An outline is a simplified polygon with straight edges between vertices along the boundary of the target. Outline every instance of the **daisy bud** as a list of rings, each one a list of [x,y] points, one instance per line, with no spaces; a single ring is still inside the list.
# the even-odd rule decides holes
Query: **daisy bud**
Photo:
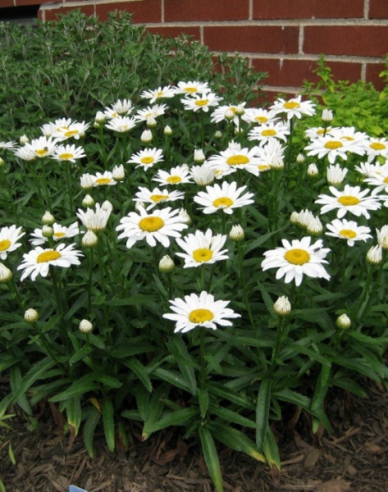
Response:
[[[283,159],[279,158],[275,159],[274,158],[271,164],[271,168],[273,168],[275,170],[280,170],[284,168],[284,163]]]
[[[85,333],[87,334],[92,332],[93,328],[93,324],[89,321],[85,319],[84,319],[80,322],[79,326],[79,330],[83,333]]]
[[[203,165],[199,166],[195,166],[191,167],[192,177],[196,184],[200,186],[205,186],[210,184],[214,181],[216,173],[216,171],[209,166],[207,165]]]
[[[192,221],[191,218],[187,212],[184,208],[181,208],[179,211],[179,216],[183,219],[186,224],[190,225]]]
[[[235,115],[240,116],[244,115],[245,114],[245,110],[244,107],[240,106],[237,106],[235,110]]]
[[[205,157],[204,153],[202,149],[195,149],[194,152],[194,162],[197,163],[201,164],[205,161]]]
[[[95,117],[95,122],[98,123],[104,123],[106,119],[106,118],[103,112],[99,111],[98,111]]]
[[[157,122],[155,118],[152,116],[150,117],[148,117],[146,121],[146,126],[149,128],[153,128],[157,126]]]
[[[296,157],[296,162],[299,164],[303,164],[305,162],[305,158],[303,154],[298,154],[297,159]]]
[[[232,226],[231,230],[229,234],[229,238],[234,241],[238,242],[239,241],[243,241],[245,237],[245,234],[243,229],[240,224]]]
[[[327,180],[330,185],[334,185],[335,186],[341,184],[345,177],[348,171],[345,167],[343,170],[337,163],[336,165],[332,165],[328,166],[327,171]]]
[[[230,121],[234,119],[235,117],[235,113],[230,109],[228,109],[225,113],[225,115],[224,116],[227,121]]]
[[[319,173],[318,169],[315,163],[311,163],[308,168],[307,173],[310,177],[316,177]]]
[[[290,314],[291,310],[291,304],[289,301],[288,297],[284,296],[280,296],[274,304],[273,308],[275,313],[279,316],[286,316]]]
[[[46,238],[49,238],[53,236],[54,232],[53,228],[51,226],[47,225],[43,225],[42,230],[42,236]]]
[[[120,166],[116,166],[114,167],[112,172],[112,176],[115,181],[123,181],[125,177],[124,165],[123,167],[122,163]]]
[[[376,229],[378,244],[384,249],[388,249],[388,225],[384,225],[380,230]]]
[[[175,266],[174,261],[167,255],[166,255],[160,260],[159,265],[159,271],[163,273],[168,273],[174,270]]]
[[[142,133],[141,137],[141,141],[144,143],[150,143],[152,140],[153,136],[151,130],[144,130]]]
[[[28,137],[26,135],[22,135],[19,140],[20,144],[20,145],[24,145],[30,141]]]
[[[344,313],[337,318],[336,323],[337,327],[344,330],[349,329],[351,325],[351,321],[347,314]]]
[[[293,211],[290,217],[290,221],[293,225],[294,224],[300,225],[299,214],[298,212],[294,211]]]
[[[164,129],[164,135],[169,136],[171,136],[173,132],[170,126],[168,125],[166,125]]]
[[[91,175],[87,173],[85,174],[83,174],[80,178],[80,184],[83,189],[89,189],[93,188],[94,184],[94,177]]]
[[[313,217],[308,221],[307,226],[307,231],[312,235],[318,236],[322,234],[323,230],[323,227],[321,222],[319,218],[315,217]]]
[[[376,265],[381,263],[383,258],[382,252],[382,248],[383,249],[381,245],[378,245],[371,247],[367,253],[367,257],[366,255],[367,261],[371,264]]]
[[[93,123],[93,127],[98,129],[98,127],[99,129],[101,125],[97,122],[96,121]]]
[[[90,208],[94,206],[95,202],[93,198],[88,194],[84,197],[84,198],[82,202],[82,206],[84,207],[88,207]]]
[[[223,138],[222,137],[222,132],[218,130],[218,131],[215,132],[214,137],[214,138],[219,139]]]
[[[48,211],[46,211],[42,218],[42,224],[47,225],[52,225],[55,221],[55,219],[53,215]]]
[[[107,200],[106,200],[102,203],[101,208],[101,209],[107,212],[111,213],[113,209],[113,205]]]
[[[85,247],[94,247],[98,242],[98,238],[96,234],[93,231],[89,230],[84,234],[84,235],[82,239],[82,245]]]
[[[39,318],[39,313],[34,309],[30,308],[25,311],[24,316],[25,321],[32,323],[36,322]]]
[[[322,121],[326,123],[330,123],[333,119],[333,114],[332,110],[324,109],[323,108],[322,114],[322,118],[321,116]]]
[[[0,263],[0,283],[4,283],[12,279],[13,274],[12,274],[11,270],[7,268],[4,264]]]
[[[0,167],[3,167],[5,165],[5,161],[1,158],[0,159]]]

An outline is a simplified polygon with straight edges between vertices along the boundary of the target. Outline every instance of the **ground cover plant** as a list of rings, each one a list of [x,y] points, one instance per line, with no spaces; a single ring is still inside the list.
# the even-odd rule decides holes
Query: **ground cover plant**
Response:
[[[268,464],[276,475],[280,460],[272,425],[292,408],[295,422],[302,412],[310,417],[313,433],[331,432],[331,423],[325,412],[326,393],[334,386],[362,397],[366,394],[358,381],[362,377],[385,383],[388,373],[383,358],[388,343],[386,293],[388,140],[359,130],[356,126],[336,126],[336,107],[323,107],[305,98],[279,99],[267,109],[248,104],[255,94],[245,87],[247,101],[229,85],[244,63],[235,59],[225,79],[175,75],[174,82],[148,83],[137,77],[132,92],[123,92],[89,97],[83,114],[75,97],[72,113],[52,114],[47,110],[28,116],[34,101],[25,99],[26,112],[7,129],[2,144],[1,190],[0,265],[0,370],[9,373],[10,394],[0,402],[0,417],[5,421],[10,404],[17,404],[30,416],[39,402],[50,401],[65,415],[70,439],[82,433],[88,454],[94,455],[93,439],[97,426],[103,426],[108,449],[128,445],[129,422],[141,422],[143,440],[168,427],[181,426],[186,437],[197,436],[216,490],[223,490],[216,441]],[[62,29],[74,21],[63,18]],[[5,111],[16,116],[18,106]]]

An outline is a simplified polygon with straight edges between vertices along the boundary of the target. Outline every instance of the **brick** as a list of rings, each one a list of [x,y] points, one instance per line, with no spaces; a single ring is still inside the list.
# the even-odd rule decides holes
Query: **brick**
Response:
[[[36,5],[41,5],[47,3],[53,3],[53,0],[15,0],[15,3],[17,7],[23,6]]]
[[[323,53],[326,55],[341,55],[370,56],[381,57],[386,54],[388,45],[388,28],[384,26],[305,26],[303,52],[307,54],[311,53],[318,54]]]
[[[283,53],[288,54],[297,53],[298,49],[298,37],[299,29],[295,27],[265,26],[233,26],[221,27],[204,26],[204,41],[210,50],[219,51],[227,51],[232,52],[237,51],[255,53]]]
[[[290,87],[301,87],[304,81],[315,82],[319,82],[319,77],[313,72],[317,67],[317,62],[314,60],[296,60],[264,59],[255,59],[251,62],[256,70],[268,73],[268,77],[263,79],[263,83],[267,85]],[[333,76],[335,80],[348,80],[351,82],[355,82],[361,79],[361,63],[328,62],[328,66],[332,69]]]
[[[169,0],[164,3],[165,22],[194,21],[219,21],[242,20],[248,20],[249,16],[249,0]]]
[[[0,9],[3,8],[14,7],[14,5],[13,0],[1,0],[0,3]]]
[[[67,13],[73,10],[78,9],[86,15],[90,16],[94,15],[94,5],[84,5],[86,6],[68,7],[64,7],[60,6],[53,8],[40,9],[38,12],[39,19],[47,21],[53,21],[58,19],[58,15],[68,14]]]
[[[374,87],[381,92],[384,88],[386,84],[385,85],[385,80],[384,78],[379,76],[381,72],[385,69],[385,65],[383,64],[367,64],[366,71],[366,81],[369,82],[373,83]]]
[[[126,2],[118,3],[96,4],[96,14],[102,22],[107,19],[109,13],[115,10],[120,11],[125,11],[133,14],[132,19],[133,23],[154,23],[161,22],[161,0],[144,0],[142,1]]]
[[[164,38],[169,37],[177,37],[182,33],[187,35],[192,36],[192,40],[200,41],[200,32],[199,27],[192,26],[172,27],[165,27],[162,26],[158,27],[149,27],[147,30],[154,34],[158,34]]]
[[[298,19],[321,18],[358,18],[363,17],[364,0],[272,0],[253,0],[253,19]],[[384,2],[387,0],[380,0],[379,1]]]
[[[370,0],[369,11],[369,18],[372,19],[388,19],[388,2],[385,0]]]

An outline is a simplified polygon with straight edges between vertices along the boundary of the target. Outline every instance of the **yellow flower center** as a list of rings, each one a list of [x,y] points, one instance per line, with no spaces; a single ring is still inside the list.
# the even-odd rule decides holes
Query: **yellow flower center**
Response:
[[[61,257],[61,254],[57,251],[51,250],[47,250],[49,251],[43,251],[45,252],[39,254],[36,261],[38,262],[36,263],[43,263],[53,261]]]
[[[190,93],[195,93],[197,92],[197,88],[195,87],[186,87],[184,90],[185,92]]]
[[[8,250],[8,249],[11,245],[11,241],[7,240],[9,239],[5,239],[0,241],[0,251],[4,251]]]
[[[213,202],[214,207],[221,208],[229,207],[233,205],[234,202],[228,197],[220,197],[216,199]]]
[[[371,149],[379,151],[379,150],[383,150],[387,147],[385,145],[379,142],[374,142],[370,144],[370,147]]]
[[[300,107],[300,103],[293,101],[288,101],[283,104],[283,107],[286,109],[292,110]]]
[[[182,178],[180,176],[176,175],[172,176],[170,176],[167,178],[167,182],[174,184],[178,183],[182,181]]]
[[[263,116],[257,116],[256,115],[255,120],[262,124],[267,122],[269,119],[267,117]]]
[[[140,229],[146,232],[155,232],[159,230],[164,227],[164,222],[160,217],[154,216],[150,216],[144,218],[140,220],[139,225]]]
[[[109,184],[112,180],[109,178],[106,177],[96,178],[96,183],[100,185],[105,185]]]
[[[193,251],[193,257],[195,261],[199,263],[206,262],[210,261],[212,259],[213,255],[213,251],[207,248],[201,248]]]
[[[67,137],[71,137],[78,134],[80,132],[77,130],[70,130],[66,132],[65,131],[65,136]]]
[[[153,163],[155,159],[151,156],[146,156],[148,157],[142,157],[141,159],[141,163],[144,164],[148,165]]]
[[[207,99],[203,99],[195,101],[195,105],[202,107],[202,106],[206,106],[209,102],[209,100]]]
[[[271,129],[266,129],[261,132],[261,135],[265,137],[271,137],[276,135],[278,133],[275,130]]]
[[[354,141],[354,138],[350,136],[342,136],[341,138],[348,141]]]
[[[349,239],[353,239],[358,235],[352,230],[344,229],[339,232],[342,237]]]
[[[164,92],[163,91],[159,91],[158,90],[157,95],[158,98],[163,96],[164,94]]]
[[[388,184],[388,177],[386,177],[386,179],[385,177],[383,182],[386,184]]]
[[[151,195],[150,198],[152,201],[157,202],[165,200],[166,200],[170,197],[167,195],[160,195],[154,194],[156,195]]]
[[[310,260],[310,254],[305,250],[297,248],[289,250],[285,253],[284,258],[290,263],[296,265],[302,265],[309,262]]]
[[[60,238],[66,236],[66,233],[64,232],[56,232],[52,235],[55,237]]]
[[[48,149],[46,148],[42,148],[44,149],[39,149],[34,152],[40,157],[44,157],[48,152]]]
[[[246,164],[250,162],[249,158],[243,155],[236,155],[229,157],[227,160],[227,164],[232,166],[233,165],[242,165]]]
[[[113,112],[111,115],[113,119],[114,118],[118,117],[118,113],[117,112]]]
[[[333,150],[343,147],[343,144],[339,141],[329,141],[325,143],[324,147],[328,149]]]
[[[189,320],[190,322],[200,324],[205,322],[210,321],[214,318],[214,315],[210,310],[206,309],[196,309],[192,311],[191,311],[189,315]]]
[[[356,198],[358,197],[348,196],[342,196],[337,199],[337,200],[339,203],[345,206],[352,206],[356,205],[360,203],[360,199]]]
[[[318,129],[316,133],[318,134],[316,135],[323,135],[325,133],[325,129],[323,128],[319,128],[321,129]],[[329,132],[331,129],[331,127],[328,127],[326,130],[326,132]]]
[[[74,156],[74,154],[70,153],[64,153],[59,155],[59,158],[63,160],[69,160],[73,158]]]
[[[271,166],[268,164],[262,164],[258,166],[258,168],[260,172],[267,171],[271,169]]]

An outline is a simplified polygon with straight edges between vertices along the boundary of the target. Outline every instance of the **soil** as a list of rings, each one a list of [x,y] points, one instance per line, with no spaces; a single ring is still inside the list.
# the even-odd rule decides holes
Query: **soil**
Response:
[[[0,476],[8,492],[68,492],[69,483],[84,488],[89,492],[210,492],[214,490],[202,456],[196,441],[184,441],[178,431],[171,431],[153,436],[145,442],[140,441],[140,427],[132,426],[130,449],[110,453],[106,447],[102,431],[95,440],[96,456],[93,460],[86,453],[80,436],[74,440],[63,434],[63,422],[57,408],[47,403],[37,409],[33,419],[24,415],[16,406],[8,410],[17,416],[7,421],[11,429],[0,428]],[[334,429],[333,435],[312,435],[308,416],[302,413],[296,424],[292,425],[292,419],[285,423],[274,422],[273,429],[278,440],[282,463],[280,474],[272,474],[267,466],[239,453],[220,447],[219,452],[226,492],[296,491],[331,492],[388,492],[388,393],[384,388],[369,382],[366,386],[369,398],[360,399],[348,394],[334,392],[329,395],[327,412]]]

